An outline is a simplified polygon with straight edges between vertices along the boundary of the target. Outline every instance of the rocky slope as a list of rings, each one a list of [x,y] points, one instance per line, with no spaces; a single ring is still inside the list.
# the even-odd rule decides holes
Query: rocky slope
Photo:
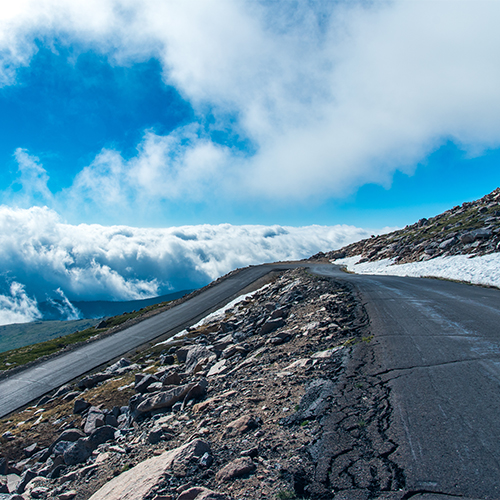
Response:
[[[500,187],[491,193],[476,201],[464,203],[430,219],[421,219],[416,223],[403,229],[357,242],[335,251],[314,255],[312,259],[326,259],[333,260],[348,257],[361,256],[359,263],[376,261],[384,259],[393,259],[394,263],[401,264],[431,259],[440,256],[462,255],[483,255],[500,251]]]
[[[0,422],[0,498],[23,499],[99,499],[168,500],[215,499],[370,498],[399,499],[404,497],[404,473],[390,459],[397,446],[384,435],[391,415],[387,390],[381,381],[365,373],[371,340],[362,306],[349,288],[331,279],[319,278],[300,269],[283,273],[273,281],[225,312],[224,318],[215,319],[131,359],[123,359],[43,398],[39,403]]]

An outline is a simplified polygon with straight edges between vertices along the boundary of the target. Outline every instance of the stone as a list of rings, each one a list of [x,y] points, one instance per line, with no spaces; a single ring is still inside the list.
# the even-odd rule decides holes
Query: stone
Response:
[[[156,376],[149,374],[148,374],[143,377],[140,377],[138,382],[136,378],[135,387],[135,391],[138,393],[144,393],[148,392],[148,387],[155,382],[159,382],[159,380]]]
[[[79,414],[83,412],[91,406],[90,403],[87,402],[82,399],[78,399],[74,401],[74,406],[73,413],[75,414]]]
[[[223,482],[238,478],[251,473],[255,471],[256,467],[254,463],[251,458],[247,457],[243,457],[235,460],[231,462],[217,472],[216,476],[216,480]]]
[[[54,443],[52,447],[52,453],[57,456],[62,455],[72,446],[75,441],[68,441],[62,440]]]
[[[222,359],[213,365],[210,369],[207,374],[207,377],[215,376],[224,374],[225,373],[229,370],[229,367],[226,359]]]
[[[239,435],[247,432],[258,427],[257,421],[250,415],[245,415],[227,424],[225,436],[228,437]]]
[[[85,423],[84,428],[84,432],[87,434],[91,434],[96,428],[105,425],[105,416],[103,412],[99,408],[95,407],[91,407],[88,413]]]
[[[155,444],[156,444],[161,440],[163,435],[163,431],[161,427],[154,427],[148,434],[147,438],[149,443],[154,445]]]
[[[69,385],[65,385],[61,387],[60,387],[52,397],[53,399],[62,397],[63,396],[71,391],[71,386]]]
[[[160,379],[164,386],[165,385],[178,385],[181,383],[181,379],[179,375],[176,371],[169,371],[161,376]]]
[[[20,494],[24,493],[26,487],[28,483],[38,475],[36,472],[30,469],[27,469],[21,476],[20,481],[17,486],[16,491],[16,493]]]
[[[0,476],[8,475],[7,474],[8,466],[8,462],[6,458],[4,457],[0,457]]]
[[[74,442],[81,438],[86,437],[85,433],[78,429],[74,428],[69,428],[71,429],[67,429],[61,433],[51,446],[54,447],[56,443],[60,442],[61,441]]]
[[[201,466],[205,468],[210,468],[213,463],[213,458],[211,454],[207,452],[200,458],[200,466]]]
[[[197,373],[200,369],[202,367],[216,360],[216,356],[214,352],[210,350],[206,347],[201,345],[197,345],[191,347],[188,352],[186,357],[185,368],[185,373]]]
[[[25,456],[29,458],[29,457],[33,456],[36,452],[40,451],[40,448],[39,448],[37,443],[33,443],[33,444],[23,449]]]
[[[114,437],[116,429],[111,426],[106,425],[97,428],[93,431],[87,439],[90,445],[95,448],[101,444],[105,443],[107,441],[114,440]]]
[[[285,325],[285,320],[281,318],[278,318],[274,319],[270,319],[265,322],[262,326],[259,333],[263,335],[270,333]]]
[[[115,374],[111,373],[96,373],[96,374],[85,377],[81,380],[77,384],[80,389],[89,389],[95,387],[99,383],[109,379]]]
[[[148,497],[152,497],[156,486],[163,481],[166,473],[172,468],[176,466],[187,466],[193,457],[200,458],[205,453],[210,451],[210,446],[202,440],[196,439],[178,448],[162,453],[161,455],[150,458],[140,463],[134,467],[108,482],[89,498],[92,500],[140,500]]]
[[[118,422],[117,417],[112,413],[105,415],[105,422],[104,420],[105,425],[115,427],[115,428],[119,426]]]
[[[208,383],[206,380],[202,379],[199,383],[192,383],[174,387],[168,390],[160,392],[150,396],[136,396],[132,397],[129,403],[130,408],[135,415],[149,412],[153,410],[164,408],[170,408],[182,399],[188,400],[201,397],[205,394]]]
[[[3,480],[5,479],[0,478],[0,493],[9,493],[9,489],[8,486],[7,481]]]
[[[81,394],[79,391],[73,391],[69,392],[62,397],[63,401],[71,401],[73,400]]]
[[[64,462],[68,465],[75,465],[84,462],[91,456],[93,449],[92,443],[89,443],[88,438],[80,438],[67,449],[63,454]]]

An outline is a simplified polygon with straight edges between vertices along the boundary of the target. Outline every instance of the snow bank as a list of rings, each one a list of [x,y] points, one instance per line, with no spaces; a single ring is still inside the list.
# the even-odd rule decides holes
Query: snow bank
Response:
[[[500,287],[500,252],[481,256],[470,257],[465,255],[438,257],[429,260],[404,264],[393,264],[392,258],[373,262],[357,263],[361,257],[360,255],[336,260],[331,262],[346,267],[348,271],[363,274],[389,275],[419,277],[430,276],[458,280],[476,284]]]

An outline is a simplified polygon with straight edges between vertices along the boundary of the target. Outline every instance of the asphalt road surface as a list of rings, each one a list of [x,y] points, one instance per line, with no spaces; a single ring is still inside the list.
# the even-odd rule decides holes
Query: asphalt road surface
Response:
[[[377,373],[391,388],[392,419],[388,434],[399,446],[394,459],[405,472],[408,489],[415,492],[435,492],[429,498],[456,498],[500,499],[500,291],[437,280],[380,276],[352,275],[343,273],[334,266],[310,264],[311,269],[319,274],[329,275],[352,283],[361,295],[370,319]],[[134,348],[169,332],[173,333],[197,321],[206,314],[226,303],[242,289],[274,268],[291,266],[259,266],[246,269],[187,302],[119,333],[88,345],[77,351],[54,359],[0,382],[0,415],[5,415],[70,380]]]
[[[393,441],[399,444],[396,457],[392,457],[405,472],[408,490],[419,492],[431,492],[476,499],[500,499],[500,290],[472,286],[432,279],[350,275],[340,274],[338,270],[326,271],[324,267],[319,272],[339,277],[354,284],[360,293],[369,316],[379,374],[391,387],[392,422],[388,433]]]

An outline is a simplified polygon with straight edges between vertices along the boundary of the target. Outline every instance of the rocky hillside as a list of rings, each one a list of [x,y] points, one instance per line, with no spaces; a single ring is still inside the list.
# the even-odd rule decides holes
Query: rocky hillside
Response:
[[[0,498],[13,499],[105,500],[282,499],[370,498],[399,499],[404,496],[404,473],[389,458],[398,447],[384,435],[391,412],[384,383],[362,374],[366,362],[352,363],[352,348],[369,350],[371,340],[363,309],[349,288],[331,279],[315,277],[300,268],[283,274],[225,312],[224,317],[212,320],[165,344],[155,346],[133,358],[125,358],[43,398],[35,405],[0,421]]]
[[[476,201],[464,203],[430,219],[421,219],[416,223],[401,230],[363,240],[347,246],[339,250],[315,255],[313,259],[326,258],[330,260],[356,256],[361,256],[359,263],[387,259],[393,259],[394,263],[399,264],[426,260],[441,256],[447,256],[463,254],[474,255],[483,255],[500,251],[500,187],[491,193]]]

